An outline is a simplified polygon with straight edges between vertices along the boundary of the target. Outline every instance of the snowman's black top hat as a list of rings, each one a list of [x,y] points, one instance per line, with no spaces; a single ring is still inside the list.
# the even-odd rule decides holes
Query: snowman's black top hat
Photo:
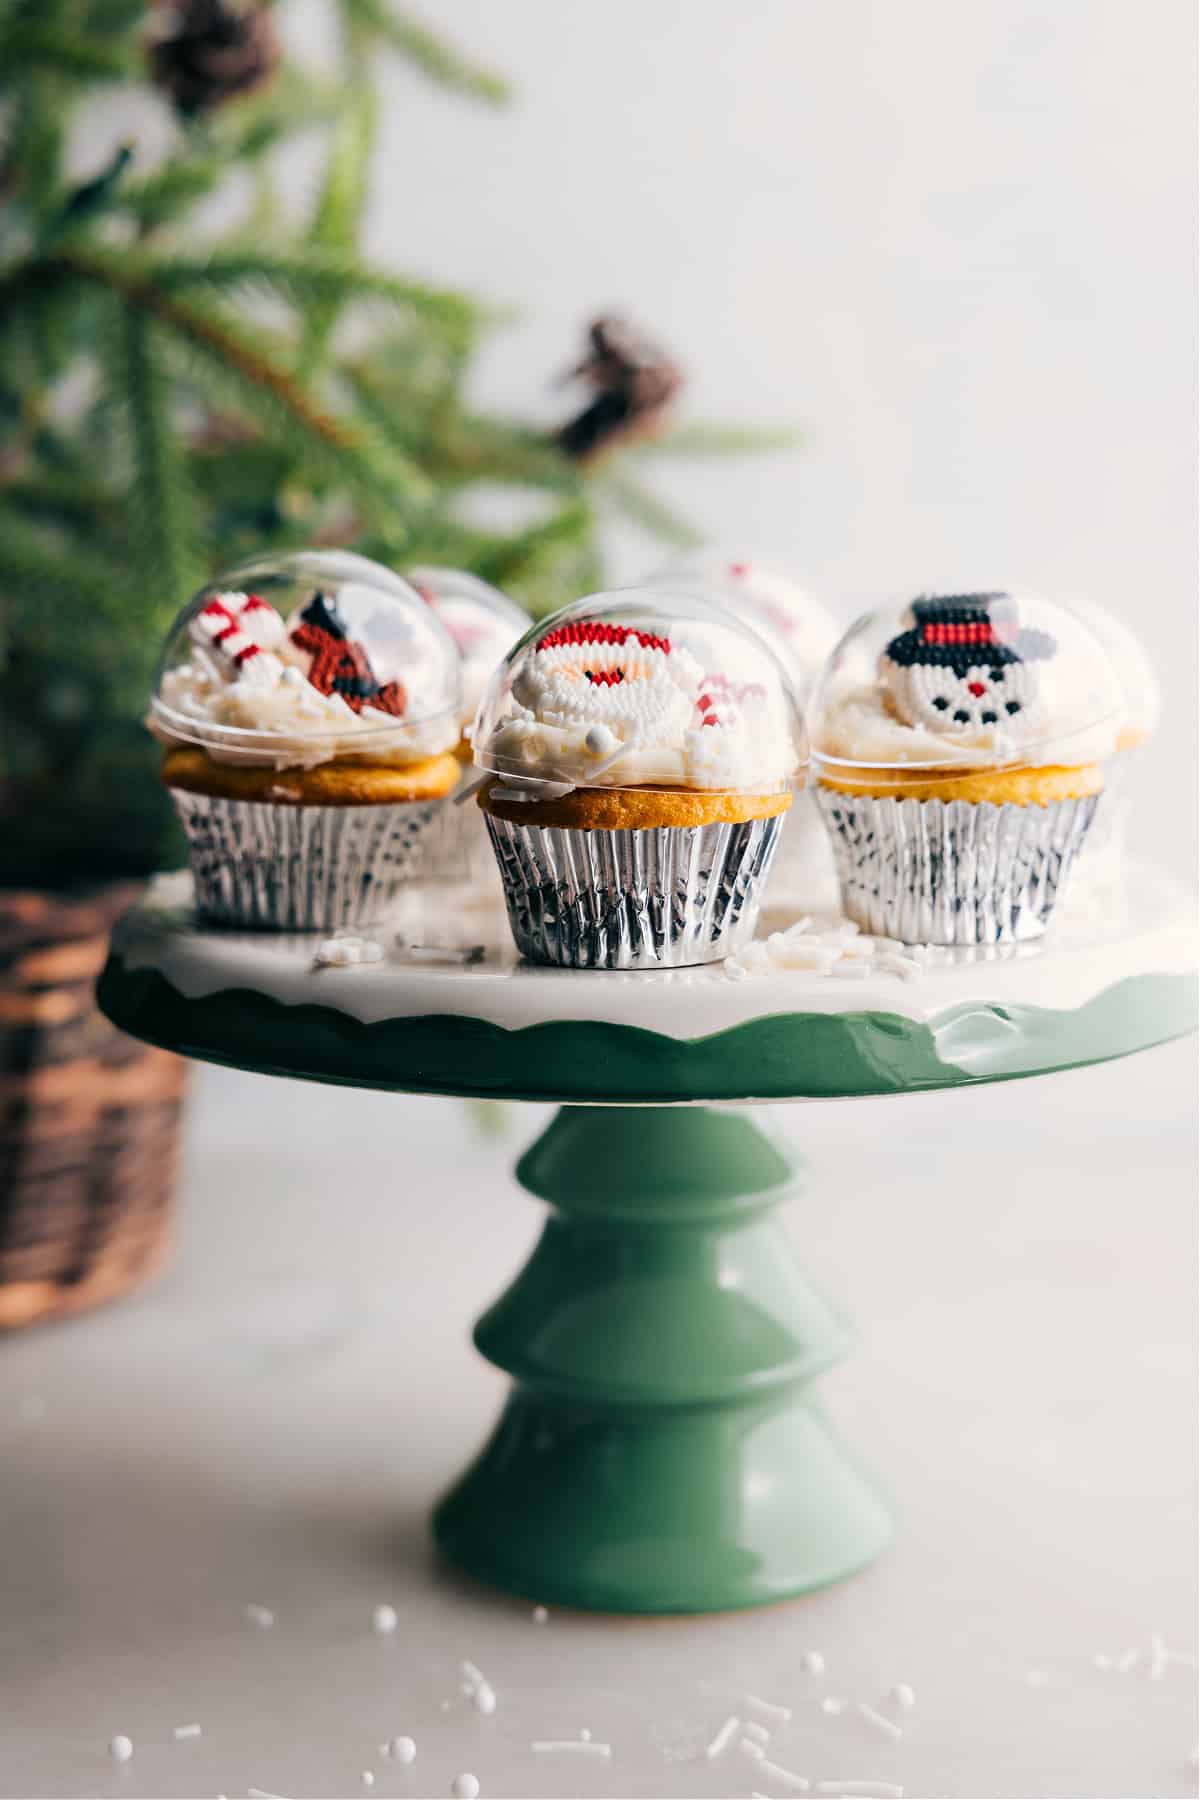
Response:
[[[1017,607],[1011,595],[1000,592],[918,598],[910,605],[915,624],[889,642],[884,654],[901,668],[919,665],[948,667],[959,677],[973,667],[999,667],[1009,664],[1046,659],[1054,655],[1058,644],[1048,632],[1018,626]]]

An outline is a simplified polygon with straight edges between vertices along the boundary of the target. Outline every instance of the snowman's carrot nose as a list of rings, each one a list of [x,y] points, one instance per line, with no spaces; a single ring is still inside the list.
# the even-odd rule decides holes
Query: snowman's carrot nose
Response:
[[[968,684],[968,690],[973,696],[978,697],[982,696],[986,691],[986,685],[977,681],[973,681]]]

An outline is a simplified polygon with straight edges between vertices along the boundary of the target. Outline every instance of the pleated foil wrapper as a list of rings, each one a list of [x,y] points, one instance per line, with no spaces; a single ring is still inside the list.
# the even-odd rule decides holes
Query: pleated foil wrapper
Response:
[[[172,789],[172,797],[186,834],[197,908],[208,920],[231,925],[302,931],[331,929],[376,921],[385,914],[420,861],[428,829],[442,801],[350,806],[285,805],[231,800]]]
[[[1061,897],[1097,810],[1097,795],[1040,806],[849,795],[818,786],[815,795],[832,842],[844,913],[867,932],[912,944],[975,945],[1025,941],[1042,935]]]
[[[693,827],[585,830],[517,824],[484,814],[501,876],[510,925],[518,950],[532,962],[581,969],[631,970],[686,966],[724,959],[753,937],[763,889],[779,838],[780,818]]]

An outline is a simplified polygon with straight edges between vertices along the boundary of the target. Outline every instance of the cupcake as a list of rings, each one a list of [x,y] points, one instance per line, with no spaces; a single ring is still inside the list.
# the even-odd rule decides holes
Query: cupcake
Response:
[[[161,771],[185,830],[199,911],[225,924],[315,931],[374,920],[384,912],[419,854],[430,823],[459,778],[460,713],[457,651],[447,631],[411,587],[372,561],[344,552],[305,552],[243,565],[193,597],[174,623],[159,668],[146,723],[165,748]]]
[[[801,706],[806,705],[816,677],[843,629],[812,591],[790,577],[749,558],[705,550],[674,562],[656,576],[656,583],[686,587],[739,614],[769,642],[789,676]],[[812,797],[800,789],[783,825],[772,877],[771,900],[782,904],[815,903],[832,904],[834,877],[830,848]]]
[[[435,612],[453,640],[459,656],[461,732],[456,754],[464,769],[464,781],[471,781],[470,730],[489,678],[517,639],[529,628],[529,615],[497,588],[466,571],[422,565],[407,571],[407,579]],[[421,882],[463,884],[469,895],[496,900],[496,877],[494,861],[478,809],[467,804],[442,807],[429,832],[419,872]]]
[[[753,935],[763,888],[805,756],[803,729],[785,674],[766,644],[732,615],[706,602],[650,589],[597,596],[578,602],[526,633],[493,678],[474,726],[474,760],[486,777],[478,795],[501,875],[516,947],[531,961],[575,968],[642,969],[695,964],[724,958]]]
[[[919,598],[900,616],[884,611],[861,618],[840,642],[818,682],[811,713],[816,798],[831,837],[845,913],[866,930],[912,943],[985,945],[1034,938],[1043,933],[1091,827],[1121,727],[1124,708],[1114,670],[1101,644],[1071,612],[1034,598],[989,593]]]

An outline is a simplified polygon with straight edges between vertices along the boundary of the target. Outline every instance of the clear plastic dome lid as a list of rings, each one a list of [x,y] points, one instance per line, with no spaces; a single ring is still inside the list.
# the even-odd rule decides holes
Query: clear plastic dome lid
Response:
[[[1147,651],[1131,629],[1112,612],[1094,600],[1072,596],[1062,602],[1082,621],[1109,654],[1125,702],[1125,716],[1122,727],[1121,746],[1127,747],[1145,740],[1155,729],[1161,712],[1161,689]]]
[[[573,604],[529,629],[492,676],[472,731],[476,765],[511,781],[622,789],[653,787],[760,794],[785,790],[808,760],[804,728],[787,673],[764,639],[727,610],[692,595],[646,587],[596,595]]]
[[[1075,614],[1035,595],[998,592],[920,597],[903,609],[885,608],[862,616],[843,636],[820,673],[809,714],[814,760],[821,775],[836,780],[839,773],[923,770],[928,778],[974,770],[1031,766],[1079,766],[1106,759],[1114,750],[1124,708],[1109,654]]]
[[[680,558],[654,575],[655,584],[692,589],[744,616],[765,636],[786,667],[799,694],[805,698],[817,673],[843,631],[835,617],[809,589],[788,575],[752,559],[708,548]]]
[[[275,764],[313,763],[349,753],[417,761],[457,742],[460,711],[458,654],[450,633],[413,588],[386,568],[348,551],[306,551],[244,563],[199,591],[182,610],[169,633],[156,677],[148,724],[166,743],[199,745],[219,760]]]
[[[489,677],[510,647],[529,628],[529,615],[499,589],[471,573],[453,568],[418,566],[407,571],[407,580],[434,610],[453,638],[460,657],[461,715],[465,727],[471,724]]]

